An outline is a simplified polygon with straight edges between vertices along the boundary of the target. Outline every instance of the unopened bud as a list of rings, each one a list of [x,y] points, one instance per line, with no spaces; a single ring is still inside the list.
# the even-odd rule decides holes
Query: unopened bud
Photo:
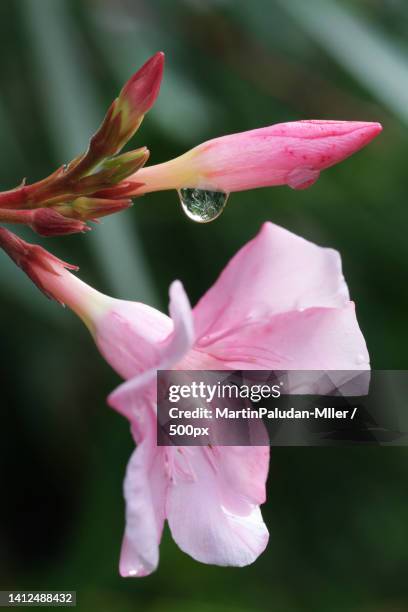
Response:
[[[56,210],[49,208],[41,208],[30,211],[30,220],[29,224],[32,229],[40,235],[45,236],[54,236],[65,235],[89,231],[91,228],[82,221],[74,218],[68,218]]]
[[[132,198],[139,196],[138,190],[142,189],[144,184],[139,182],[133,181],[122,181],[118,184],[98,191],[91,196],[96,198],[117,199],[122,199],[128,195],[132,195]]]
[[[127,134],[127,140],[132,136],[139,126],[144,116],[152,107],[158,96],[162,79],[164,64],[164,53],[158,52],[147,61],[127,82],[122,89],[116,101],[115,108],[113,115],[121,114],[121,135]]]
[[[78,193],[78,195],[91,195],[94,193],[118,184],[129,176],[135,174],[145,163],[149,156],[149,151],[145,146],[137,150],[129,152],[119,156],[106,159],[100,165],[99,169],[95,173],[84,176],[72,186],[72,190]]]
[[[111,177],[112,183],[118,183],[139,170],[145,164],[149,157],[150,152],[145,146],[136,150],[127,152],[117,156],[106,159],[102,164],[102,169],[114,170],[114,173]]]
[[[44,284],[42,279],[44,271],[49,275],[58,276],[62,274],[65,269],[77,271],[78,267],[67,263],[61,260],[50,253],[40,246],[28,243],[4,228],[0,228],[0,246],[9,256],[29,277],[44,294],[48,297],[62,303],[60,299],[53,294]]]
[[[159,93],[163,73],[164,61],[164,54],[159,52],[147,61],[140,69],[125,85],[110,107],[101,126],[91,140],[89,150],[86,156],[94,161],[103,159],[118,153],[134,134],[142,121],[145,114],[153,105]],[[79,164],[82,168],[84,164],[83,160]]]
[[[138,194],[168,189],[194,188],[228,193],[268,186],[274,186],[286,184],[295,189],[303,189],[309,187],[318,179],[320,172],[342,161],[368,144],[382,131],[380,123],[353,121],[329,121],[312,120],[285,123],[221,137],[205,142],[177,158],[157,165],[142,168],[134,179],[145,184]]]
[[[56,208],[61,214],[74,220],[94,220],[98,218],[110,215],[127,209],[132,206],[132,200],[128,199],[114,199],[87,197],[79,197],[70,203],[58,205]]]

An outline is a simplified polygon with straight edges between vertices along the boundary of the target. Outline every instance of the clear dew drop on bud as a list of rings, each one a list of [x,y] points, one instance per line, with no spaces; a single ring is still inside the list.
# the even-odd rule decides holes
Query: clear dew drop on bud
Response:
[[[224,210],[229,194],[221,191],[214,191],[187,187],[185,188],[180,188],[178,192],[182,208],[187,217],[192,220],[199,223],[207,223],[212,221],[219,217]]]

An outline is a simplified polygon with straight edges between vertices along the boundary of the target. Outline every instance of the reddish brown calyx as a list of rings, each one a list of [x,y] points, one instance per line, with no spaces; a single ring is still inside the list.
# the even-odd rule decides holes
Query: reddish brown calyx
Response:
[[[77,271],[78,267],[63,261],[56,257],[40,246],[31,244],[23,240],[8,230],[0,227],[0,246],[9,256],[28,276],[45,295],[51,299],[55,299],[44,286],[41,280],[40,275],[41,270],[59,276],[64,269]]]

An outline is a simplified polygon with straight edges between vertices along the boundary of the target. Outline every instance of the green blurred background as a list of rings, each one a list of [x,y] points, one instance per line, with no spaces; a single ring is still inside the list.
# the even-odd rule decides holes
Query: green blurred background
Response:
[[[207,139],[227,133],[300,118],[375,120],[384,123],[385,131],[370,147],[324,174],[312,189],[299,193],[284,187],[233,194],[222,218],[207,226],[194,225],[182,215],[175,192],[152,194],[137,200],[133,209],[106,220],[90,235],[47,240],[44,244],[57,255],[80,265],[82,279],[115,296],[145,301],[166,311],[168,283],[180,277],[193,303],[210,286],[225,263],[268,219],[312,240],[338,249],[375,368],[408,368],[407,198],[408,106],[408,3],[404,0],[212,0],[0,0],[0,188],[12,188],[25,176],[32,182],[82,151],[123,82],[156,50],[165,50],[167,61],[161,96],[131,144],[149,146],[152,164],[164,161]],[[2,389],[0,443],[1,494],[0,517],[0,589],[77,589],[80,610],[161,612],[185,609],[194,612],[275,611],[290,612],[400,612],[408,610],[408,450],[391,448],[329,449],[321,448],[277,449],[272,451],[267,503],[263,510],[271,535],[268,551],[252,566],[241,570],[200,565],[179,551],[166,530],[158,571],[146,580],[121,580],[117,568],[124,518],[121,482],[133,446],[126,421],[106,407],[105,397],[120,382],[98,354],[88,333],[71,313],[48,301],[1,252],[0,325]]]

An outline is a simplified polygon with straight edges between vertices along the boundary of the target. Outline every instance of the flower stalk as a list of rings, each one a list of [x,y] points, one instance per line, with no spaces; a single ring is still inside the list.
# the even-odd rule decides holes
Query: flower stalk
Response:
[[[23,224],[28,226],[39,235],[46,236],[54,236],[78,233],[83,233],[92,229],[85,223],[78,219],[70,219],[59,212],[51,208],[38,208],[31,210],[0,209],[0,222],[4,223]]]

